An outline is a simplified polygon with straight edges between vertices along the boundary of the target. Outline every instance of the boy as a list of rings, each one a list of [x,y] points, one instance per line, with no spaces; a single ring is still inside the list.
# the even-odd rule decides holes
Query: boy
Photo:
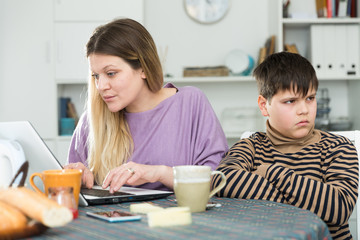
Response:
[[[222,171],[227,176],[227,185],[220,191],[219,196],[249,199],[260,199],[290,204],[313,212],[326,222],[334,239],[352,239],[349,229],[348,221],[357,200],[358,188],[358,157],[354,145],[346,138],[319,130],[314,129],[317,107],[315,95],[318,87],[318,82],[315,71],[310,62],[300,55],[286,52],[281,52],[270,56],[254,70],[259,92],[258,105],[263,116],[267,117],[266,133],[256,132],[251,137],[238,141],[229,151],[216,170]],[[214,177],[212,181],[213,188],[221,181],[218,177]]]

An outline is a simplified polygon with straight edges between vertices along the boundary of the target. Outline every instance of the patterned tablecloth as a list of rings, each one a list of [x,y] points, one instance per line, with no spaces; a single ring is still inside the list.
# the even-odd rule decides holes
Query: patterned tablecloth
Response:
[[[108,205],[94,206],[83,208],[79,207],[79,217],[65,227],[49,229],[41,235],[33,238],[40,239],[74,239],[78,240],[85,239],[227,239],[301,239],[331,239],[329,231],[326,225],[321,219],[311,212],[288,205],[273,202],[258,200],[252,200],[221,198],[214,198],[211,200],[222,205],[219,207],[215,207],[202,213],[193,213],[192,218],[193,224],[186,226],[181,226],[162,228],[149,228],[146,215],[142,215],[141,221],[110,223],[86,216],[86,211],[121,210],[129,210],[130,203]],[[173,195],[165,199],[151,201],[151,203],[164,207],[171,207],[176,206]]]

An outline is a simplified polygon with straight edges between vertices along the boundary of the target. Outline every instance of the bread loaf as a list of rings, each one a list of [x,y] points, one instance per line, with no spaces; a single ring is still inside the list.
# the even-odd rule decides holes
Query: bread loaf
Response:
[[[68,223],[72,220],[73,216],[71,211],[67,208],[58,204],[54,201],[49,199],[43,195],[26,188],[21,187],[19,188],[11,188],[4,190],[0,190],[0,200],[16,208],[30,218],[38,221],[49,227],[57,227],[62,226]]]
[[[4,203],[5,202],[0,201],[0,239],[3,239],[7,237],[5,236],[11,236],[15,233],[25,228],[27,224],[27,219],[25,215],[17,209],[8,204]]]

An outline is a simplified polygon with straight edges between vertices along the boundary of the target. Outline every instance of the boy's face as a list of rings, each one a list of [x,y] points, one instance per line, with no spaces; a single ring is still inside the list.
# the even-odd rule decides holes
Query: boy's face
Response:
[[[314,126],[315,122],[317,108],[316,97],[316,92],[314,89],[310,89],[304,98],[300,94],[296,94],[292,91],[288,90],[279,92],[274,95],[270,101],[269,101],[260,95],[258,99],[258,104],[263,116],[267,116],[269,121],[270,126],[285,136],[296,139],[302,138],[307,135],[312,127]]]

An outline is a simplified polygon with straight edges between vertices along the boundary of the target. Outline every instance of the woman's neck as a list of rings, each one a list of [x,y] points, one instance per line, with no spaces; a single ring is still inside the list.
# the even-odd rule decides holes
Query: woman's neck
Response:
[[[134,102],[126,107],[126,111],[131,113],[142,112],[150,110],[154,108],[163,101],[168,98],[176,94],[176,88],[162,88],[157,92],[151,92],[147,87],[142,91],[141,90],[139,98]]]

